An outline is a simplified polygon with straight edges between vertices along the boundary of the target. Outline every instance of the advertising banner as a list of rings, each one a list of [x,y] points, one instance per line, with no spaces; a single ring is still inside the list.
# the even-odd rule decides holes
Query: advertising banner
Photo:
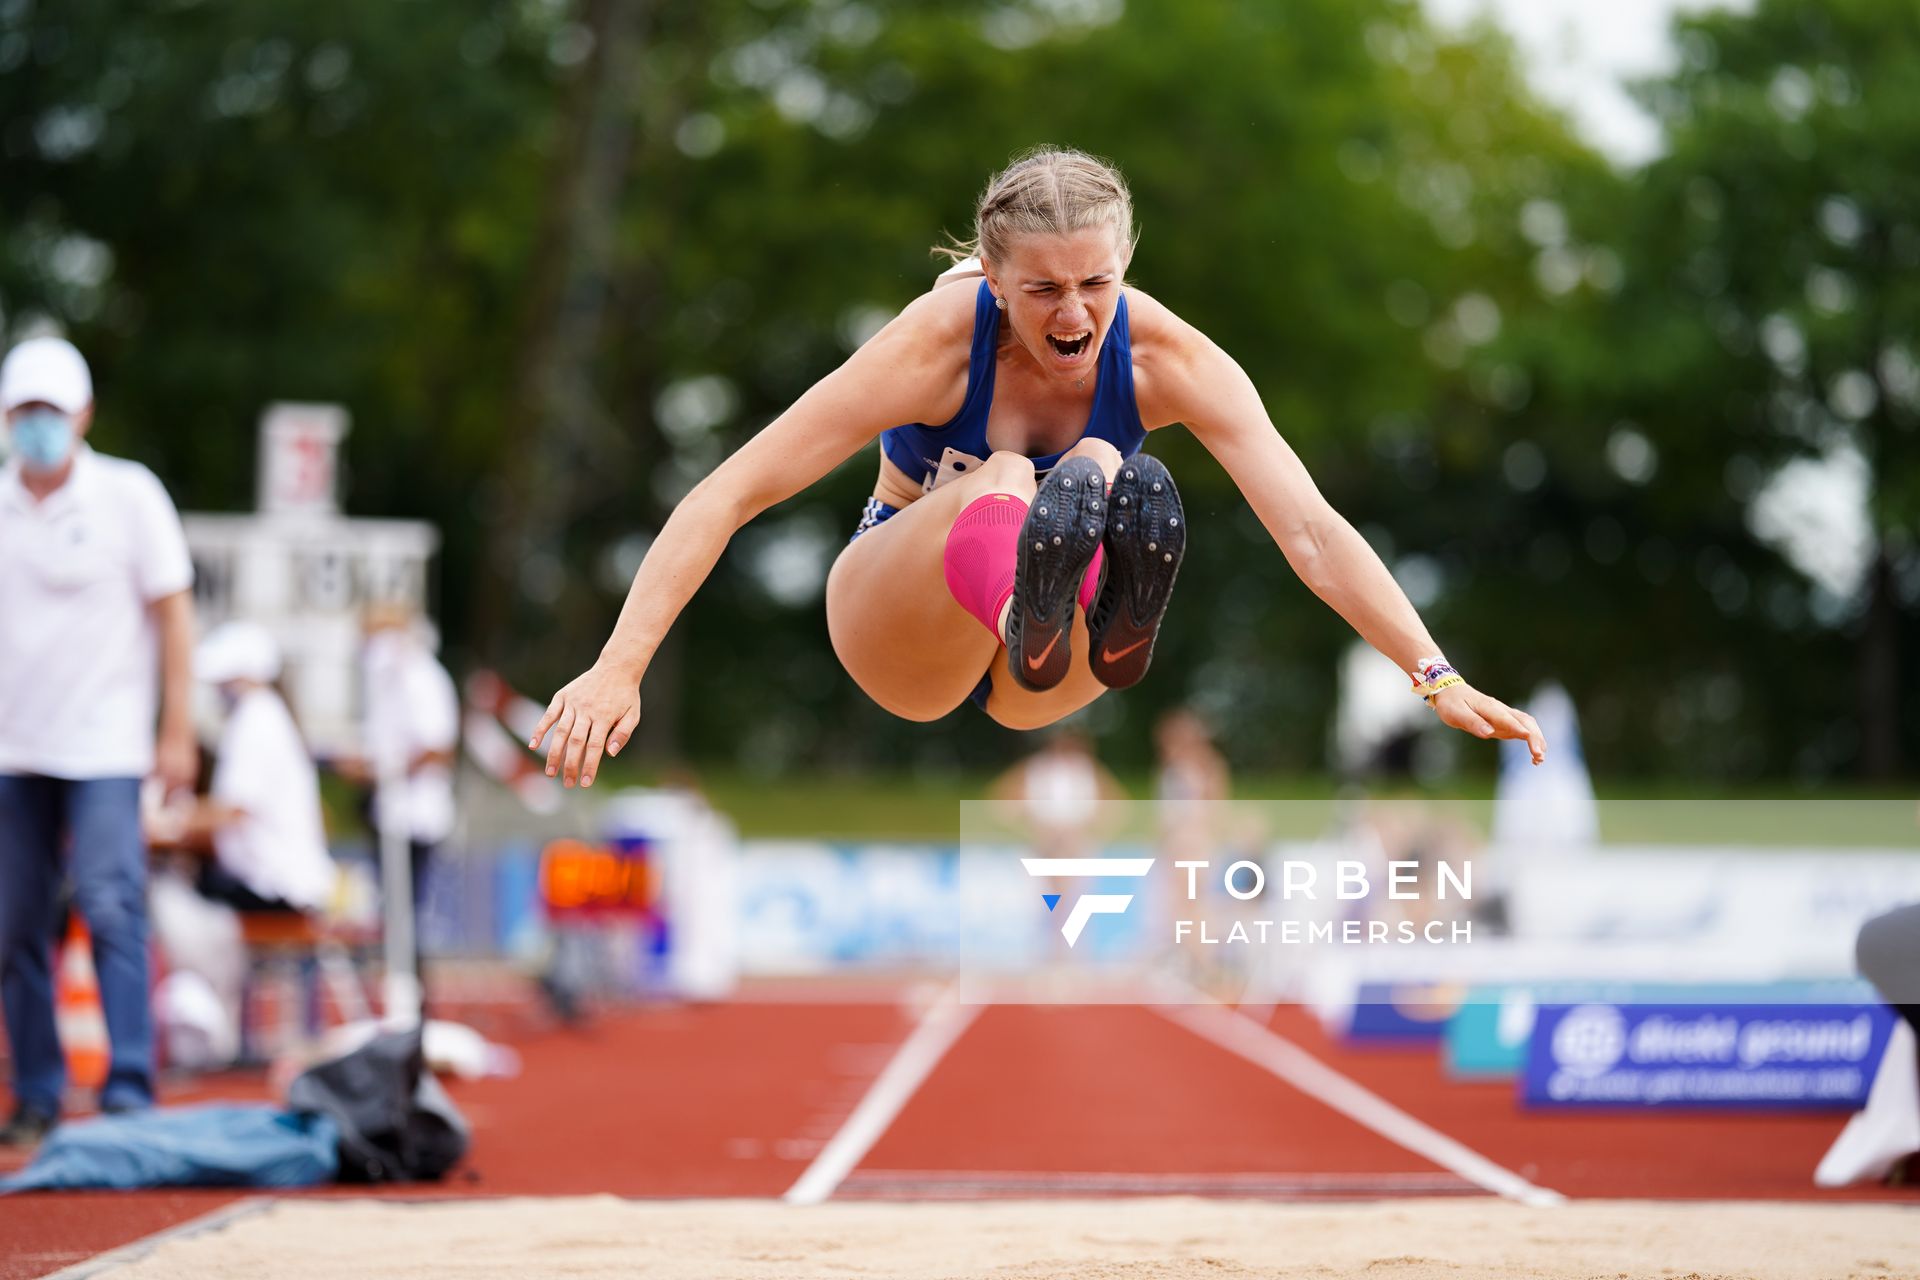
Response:
[[[1863,1004],[1691,1005],[1586,1004],[1540,1006],[1521,1083],[1521,1099],[1528,1107],[1708,1107],[1750,1109],[1856,1109],[1863,1105],[1895,1018],[1887,1006]]]

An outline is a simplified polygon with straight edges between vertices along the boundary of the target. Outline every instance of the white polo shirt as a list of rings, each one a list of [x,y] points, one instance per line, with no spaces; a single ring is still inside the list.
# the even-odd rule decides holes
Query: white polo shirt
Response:
[[[363,658],[365,706],[363,749],[368,759],[378,765],[387,751],[403,762],[429,752],[451,752],[457,747],[460,729],[460,699],[452,677],[418,637],[389,631],[370,637]],[[450,765],[430,764],[413,771],[402,784],[399,802],[409,839],[435,845],[450,836],[457,822],[453,771]],[[387,797],[376,793],[374,811],[378,823]]]
[[[140,463],[100,455],[81,444],[66,483],[39,502],[24,488],[17,458],[0,467],[0,772],[33,773],[71,779],[144,776],[152,770],[159,690],[158,647],[151,603],[192,586],[192,567],[178,514],[159,480]]]
[[[221,865],[261,897],[280,899],[306,909],[319,909],[330,899],[336,867],[327,851],[316,767],[283,700],[270,688],[256,688],[243,695],[231,710],[220,736],[210,794],[214,800],[246,810],[246,816],[215,831],[215,848]]]

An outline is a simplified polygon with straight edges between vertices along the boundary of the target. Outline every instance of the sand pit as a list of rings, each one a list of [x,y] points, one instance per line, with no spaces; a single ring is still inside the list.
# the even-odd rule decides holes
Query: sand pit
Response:
[[[950,1204],[838,1203],[805,1210],[762,1201],[644,1202],[592,1197],[437,1202],[281,1201],[208,1230],[172,1238],[94,1274],[120,1280],[215,1280],[222,1277],[461,1278],[644,1276],[664,1280],[804,1280],[819,1277],[1170,1280],[1177,1277],[1310,1276],[1320,1280],[1447,1277],[1747,1279],[1920,1277],[1920,1206],[1589,1202],[1542,1210],[1481,1198],[1319,1205],[1170,1198]]]

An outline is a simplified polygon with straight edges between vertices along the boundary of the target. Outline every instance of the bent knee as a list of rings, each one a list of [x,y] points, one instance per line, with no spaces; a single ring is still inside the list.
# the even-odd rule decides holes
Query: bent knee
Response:
[[[1103,469],[1110,477],[1123,460],[1123,456],[1115,445],[1103,439],[1089,437],[1083,439],[1067,452],[1064,457],[1088,457]]]
[[[1035,469],[1032,459],[1014,451],[999,450],[992,453],[976,474],[979,480],[990,487],[1008,486],[1008,491],[1016,491],[1021,487],[1032,488],[1035,483]]]
[[[971,473],[941,487],[937,493],[951,494],[955,513],[979,498],[996,493],[1010,494],[1023,500],[1031,500],[1038,487],[1032,460],[1011,451],[998,451]]]

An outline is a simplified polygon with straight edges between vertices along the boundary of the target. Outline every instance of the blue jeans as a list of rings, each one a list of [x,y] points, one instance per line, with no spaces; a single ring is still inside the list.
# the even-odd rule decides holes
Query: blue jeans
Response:
[[[110,1044],[110,1070],[100,1100],[103,1106],[145,1107],[153,1101],[153,1028],[149,988],[147,856],[139,820],[139,779],[68,780],[0,772],[0,1003],[12,1051],[15,1099],[19,1104],[57,1114],[66,1081],[65,1059],[56,1032],[52,961],[63,872],[70,872],[74,905],[88,925]]]

